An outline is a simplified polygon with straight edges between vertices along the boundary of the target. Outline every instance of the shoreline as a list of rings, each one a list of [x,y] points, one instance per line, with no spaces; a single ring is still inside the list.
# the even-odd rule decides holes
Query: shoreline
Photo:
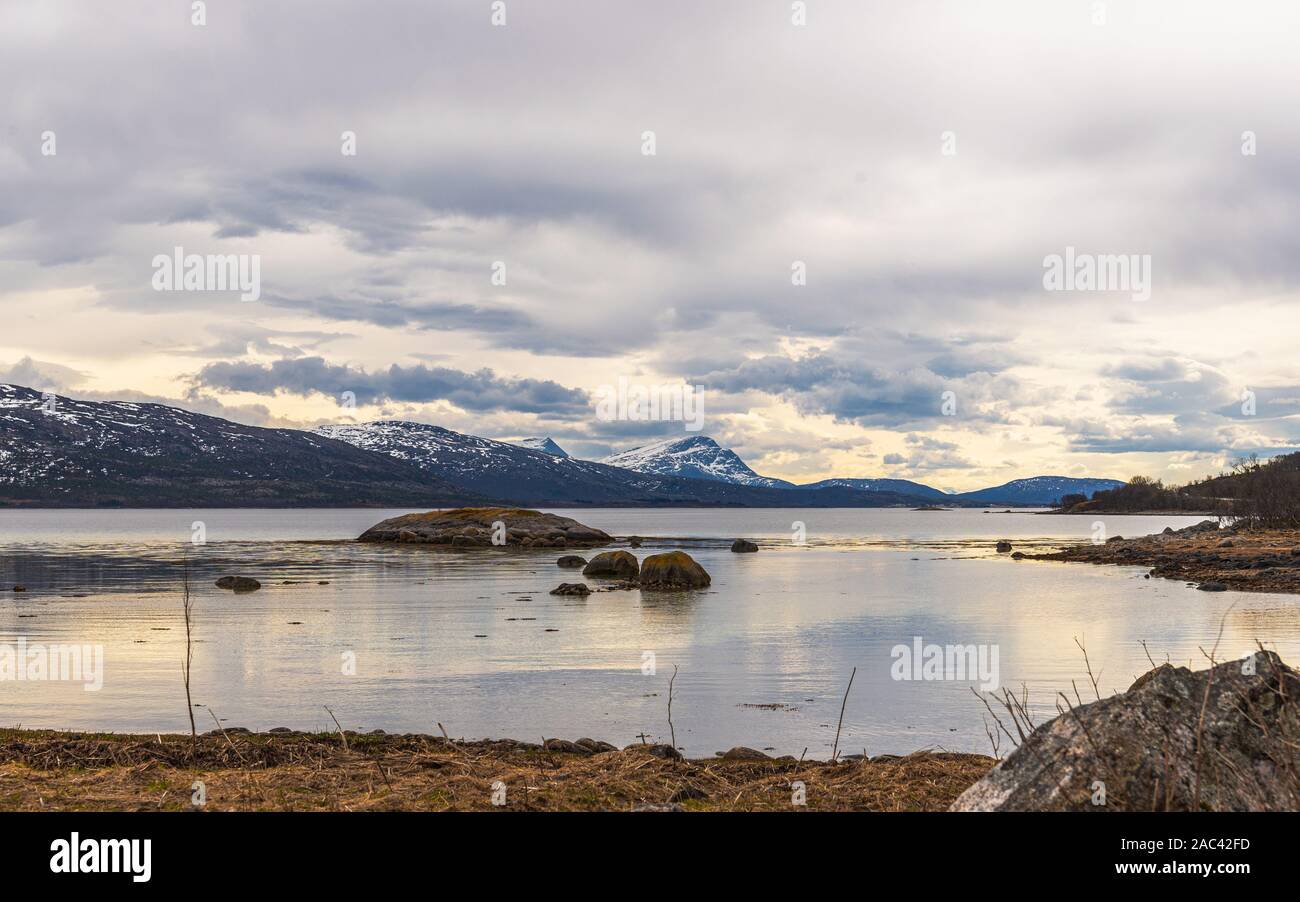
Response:
[[[1130,566],[1146,566],[1151,568],[1147,576],[1196,583],[1205,591],[1230,590],[1300,594],[1300,530],[1238,530],[1233,527],[1220,528],[1211,520],[1176,531],[1169,529],[1162,533],[1130,539],[1114,536],[1102,544],[1082,544],[1043,554],[1024,554],[1022,559]]]
[[[0,729],[0,810],[127,811],[338,811],[380,810],[439,811],[801,811],[942,811],[993,767],[996,760],[983,755],[922,750],[906,756],[843,757],[837,762],[771,758],[749,749],[734,749],[720,757],[687,760],[665,745],[633,745],[621,750],[602,742],[547,739],[544,744],[505,740],[456,740],[428,734],[252,732],[233,727],[189,737],[180,733],[140,735],[17,729]],[[194,805],[196,780],[203,782],[204,804]],[[802,783],[804,805],[795,801],[796,785]]]

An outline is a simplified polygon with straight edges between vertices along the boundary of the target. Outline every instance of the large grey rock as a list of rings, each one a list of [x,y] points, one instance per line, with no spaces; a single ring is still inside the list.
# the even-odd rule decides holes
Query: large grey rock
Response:
[[[1197,673],[1165,663],[1139,678],[1127,692],[1068,710],[1032,732],[1020,746],[955,801],[953,811],[1030,810],[1300,810],[1300,676],[1271,652],[1258,652],[1244,660],[1234,660]],[[1096,804],[1100,784],[1104,784],[1105,804]]]

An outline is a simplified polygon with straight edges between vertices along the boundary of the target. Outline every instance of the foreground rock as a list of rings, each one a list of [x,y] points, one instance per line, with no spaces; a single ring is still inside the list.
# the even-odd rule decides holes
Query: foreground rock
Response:
[[[730,550],[734,553],[756,553],[759,549],[757,544],[744,539],[736,539],[733,543]]]
[[[583,571],[583,576],[636,580],[639,575],[640,567],[635,556],[629,552],[620,550],[597,554],[587,565]]]
[[[1271,652],[1257,652],[1245,661],[1236,659],[1199,673],[1165,663],[1138,679],[1127,692],[1070,710],[1036,729],[1012,754],[958,798],[952,807],[955,811],[1028,810],[1174,810],[1293,811],[1300,807],[1300,776],[1296,769],[1300,735],[1300,677]],[[1099,783],[1105,783],[1105,805],[1095,805]]]
[[[1300,539],[1299,530],[1239,530],[1233,527],[1220,528],[1215,521],[1207,520],[1180,530],[1169,529],[1157,535],[1133,538],[1112,537],[1103,544],[1083,544],[1047,554],[1030,554],[1025,557],[1036,559],[1150,567],[1150,575],[1211,586],[1205,591],[1217,591],[1216,585],[1231,590],[1300,593],[1300,557],[1291,552]]]
[[[240,576],[228,576],[217,579],[215,583],[216,587],[240,593],[256,591],[261,588],[261,583],[257,580],[253,578]]]
[[[642,562],[640,580],[642,589],[663,590],[695,589],[708,587],[711,583],[710,575],[689,555],[681,550],[649,556]]]
[[[359,537],[360,541],[418,543],[467,547],[494,547],[493,536],[500,536],[504,528],[504,545],[516,547],[592,547],[611,543],[612,537],[602,531],[584,525],[573,519],[521,508],[462,508],[460,509],[408,514],[386,520],[368,529]]]

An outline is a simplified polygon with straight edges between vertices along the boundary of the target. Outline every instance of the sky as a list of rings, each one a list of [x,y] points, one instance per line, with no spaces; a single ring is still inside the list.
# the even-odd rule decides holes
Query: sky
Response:
[[[1217,472],[1245,454],[1276,455],[1300,444],[1300,54],[1300,5],[1284,2],[958,2],[446,0],[84,3],[4,1],[0,23],[0,380],[87,398],[161,401],[255,425],[303,427],[397,417],[500,439],[549,434],[573,455],[592,458],[689,431],[685,422],[598,416],[598,399],[621,380],[650,392],[698,387],[704,430],[763,474],[801,482],[836,476],[909,478],[963,491],[1036,474],[1186,480]],[[257,299],[201,282],[172,291],[158,260],[182,253],[257,258]],[[1052,256],[1080,265],[1122,254],[1130,272],[1048,286]]]

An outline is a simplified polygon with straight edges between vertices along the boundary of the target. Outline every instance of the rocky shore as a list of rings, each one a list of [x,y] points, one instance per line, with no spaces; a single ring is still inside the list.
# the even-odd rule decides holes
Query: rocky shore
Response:
[[[1074,546],[1050,553],[1021,555],[1026,559],[1150,567],[1149,576],[1197,583],[1199,588],[1209,591],[1224,589],[1266,592],[1300,593],[1300,530],[1240,530],[1234,527],[1220,528],[1215,521],[1207,520],[1180,530],[1166,529],[1163,533],[1137,538],[1112,537],[1104,543]]]
[[[634,744],[623,749],[590,739],[546,740],[545,744],[503,740],[465,741],[419,734],[251,732],[230,728],[192,740],[186,735],[143,736],[19,730],[0,730],[0,810],[214,810],[623,811],[942,811],[992,767],[995,760],[981,755],[931,753],[826,762],[770,757],[743,747],[709,759],[688,760],[666,745]],[[196,780],[204,784],[204,805],[194,805]]]

